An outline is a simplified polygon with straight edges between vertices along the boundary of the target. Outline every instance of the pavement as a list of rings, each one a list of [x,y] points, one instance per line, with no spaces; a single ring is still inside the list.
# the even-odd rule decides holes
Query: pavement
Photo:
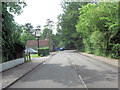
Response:
[[[69,51],[61,51],[57,53],[58,52],[51,52],[49,56],[45,57],[34,57],[31,62],[28,62],[15,67],[6,71],[2,72],[2,82],[2,88],[10,87],[11,88],[47,88],[62,88],[60,87],[67,88],[83,88],[104,87],[113,87],[111,88],[117,87],[118,83],[117,69],[115,68],[118,66],[118,62],[117,60],[99,56],[96,56],[94,55],[81,52],[80,53],[76,53],[76,51],[71,51],[67,50]],[[104,62],[106,63],[101,63]],[[116,67],[112,67],[113,66],[114,66]]]
[[[21,78],[27,74],[34,69],[47,60],[57,53],[58,52],[50,52],[50,55],[43,57],[34,57],[30,58],[32,59],[32,61],[24,63],[12,68],[1,73],[0,74],[2,74],[2,79],[0,79],[0,82],[2,82],[2,86],[1,84],[2,88],[6,88],[10,85],[14,83]]]
[[[90,57],[97,60],[101,61],[105,63],[110,64],[117,67],[120,67],[120,60],[106,57],[100,56],[95,56],[95,55],[82,52],[80,52],[80,54]]]
[[[9,87],[10,88],[84,88],[87,90],[90,88],[113,88],[112,90],[118,90],[114,88],[118,88],[118,69],[117,67],[110,64],[105,63],[99,60],[97,60],[81,54],[80,53],[75,51],[76,50],[64,50],[66,51],[61,51],[56,54],[53,56],[48,60],[42,64],[40,65],[29,73],[27,74]]]

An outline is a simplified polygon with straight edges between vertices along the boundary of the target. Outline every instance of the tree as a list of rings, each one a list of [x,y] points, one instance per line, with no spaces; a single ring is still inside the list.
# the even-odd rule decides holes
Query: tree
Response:
[[[50,38],[49,37],[51,34],[52,36],[52,30],[47,29],[49,28],[44,28],[43,30],[42,37]]]
[[[27,40],[36,40],[36,37],[33,35],[27,34],[29,33],[25,33],[21,35],[21,40],[24,44],[25,43],[26,46]]]
[[[57,28],[59,35],[60,33],[61,39],[61,41],[64,42],[65,46],[66,47],[70,49],[74,48],[81,49],[79,48],[79,44],[80,42],[82,46],[82,40],[79,36],[78,31],[77,33],[75,25],[77,24],[79,13],[79,9],[82,8],[82,5],[86,5],[88,3],[84,2],[62,2],[61,6],[62,6],[64,13],[58,16],[58,26],[57,24],[58,28]]]
[[[52,20],[48,19],[47,20],[46,25],[44,25],[44,27],[50,29],[48,30],[52,30],[54,27],[54,22]]]
[[[33,26],[31,23],[26,23],[24,27],[26,31],[27,32],[29,32],[27,33],[32,35],[33,31],[34,33]]]
[[[81,2],[71,2],[71,0],[68,1],[70,2],[62,2],[62,6],[63,10],[64,13],[59,15],[58,17],[57,32],[58,37],[55,39],[59,41],[59,45],[57,46],[60,46],[64,44],[65,46],[66,47],[70,49],[71,48],[75,48],[81,51],[84,51],[88,53],[92,53],[96,55],[107,56],[113,57],[116,58],[120,58],[120,37],[120,33],[118,17],[118,2],[96,2],[98,3],[91,2],[87,3]]]
[[[41,29],[41,25],[37,25],[37,29]]]
[[[14,19],[12,14],[9,13],[12,12],[18,15],[22,13],[22,7],[23,9],[26,5],[26,3],[24,2],[12,3],[14,2],[2,2],[2,16],[3,20],[2,27],[2,38],[1,36],[2,40],[2,53],[3,59],[2,57],[2,62],[17,58],[17,54],[16,56],[18,50],[17,49],[16,50],[18,43],[20,47],[24,49],[24,45],[23,44],[20,40],[21,32],[22,34],[21,26],[15,23]]]
[[[52,36],[53,32],[52,31],[54,27],[54,24],[53,26],[54,22],[52,20],[48,19],[47,20],[46,26],[45,24],[44,27],[41,37],[43,37],[50,38],[48,37]]]
[[[26,24],[21,26],[21,27],[23,31],[21,35],[21,41],[26,45],[27,40],[36,40],[36,38],[34,34],[35,34],[35,29],[33,29],[33,25],[30,23],[26,23]]]
[[[88,4],[84,6],[81,8],[79,14],[80,12],[79,20],[76,26],[76,30],[80,33],[81,33],[82,39],[83,37],[83,42],[85,47],[85,51],[89,53],[93,53],[97,55],[108,56],[114,57],[115,58],[119,58],[119,54],[120,46],[118,42],[119,42],[120,38],[118,38],[120,30],[118,28],[118,2],[101,2],[96,5],[97,4]],[[116,36],[116,41],[115,39]]]

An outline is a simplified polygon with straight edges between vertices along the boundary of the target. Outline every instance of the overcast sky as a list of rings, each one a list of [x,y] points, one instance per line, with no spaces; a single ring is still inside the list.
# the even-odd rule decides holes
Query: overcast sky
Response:
[[[23,9],[23,13],[21,15],[17,16],[15,16],[15,20],[18,24],[22,24],[24,25],[26,23],[31,23],[35,28],[38,24],[42,26],[42,30],[43,29],[43,25],[47,24],[46,23],[46,19],[50,19],[54,21],[56,24],[57,20],[57,16],[62,13],[62,9],[60,4],[61,2],[61,0],[24,0],[27,4],[27,6]],[[54,29],[53,31],[54,35],[56,33],[56,29]]]

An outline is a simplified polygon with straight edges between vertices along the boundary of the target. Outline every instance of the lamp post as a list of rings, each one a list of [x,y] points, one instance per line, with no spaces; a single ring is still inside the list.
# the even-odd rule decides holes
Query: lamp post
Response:
[[[38,43],[38,49],[39,47],[39,39],[41,32],[40,34],[40,29],[35,29],[35,36],[37,37]]]

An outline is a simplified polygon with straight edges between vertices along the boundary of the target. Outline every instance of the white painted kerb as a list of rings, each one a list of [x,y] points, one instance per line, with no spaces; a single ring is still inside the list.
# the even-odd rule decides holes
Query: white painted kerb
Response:
[[[3,63],[0,64],[0,72],[4,71],[5,70],[9,69],[18,65],[24,63],[24,58],[20,58],[18,59],[17,59]]]

